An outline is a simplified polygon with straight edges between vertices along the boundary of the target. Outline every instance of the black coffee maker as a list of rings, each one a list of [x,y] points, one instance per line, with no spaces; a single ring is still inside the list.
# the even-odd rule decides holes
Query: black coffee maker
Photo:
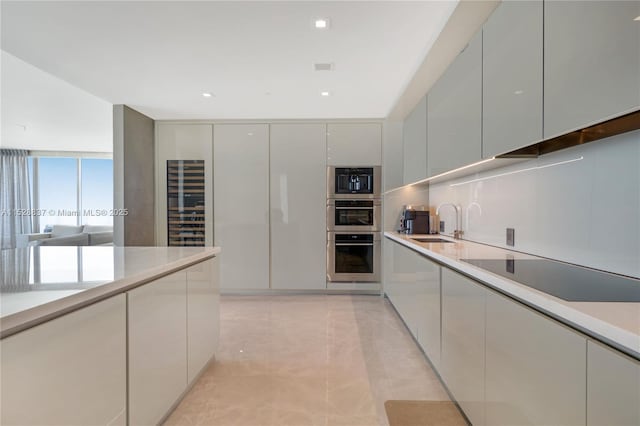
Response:
[[[399,232],[409,234],[430,234],[430,218],[429,211],[425,210],[425,206],[417,206],[405,205],[402,212]]]

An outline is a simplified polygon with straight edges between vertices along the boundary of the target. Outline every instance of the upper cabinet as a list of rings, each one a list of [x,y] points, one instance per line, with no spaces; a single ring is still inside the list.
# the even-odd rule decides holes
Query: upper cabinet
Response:
[[[407,184],[427,178],[427,100],[425,95],[420,101],[413,110],[406,118],[403,124],[403,158],[404,162],[403,173],[403,183]]]
[[[382,165],[382,126],[378,123],[336,123],[327,125],[327,164],[337,166],[373,166]]]
[[[429,141],[427,151],[427,175],[432,176],[481,160],[482,116],[482,31],[479,31],[432,88],[427,97],[427,140]]]
[[[482,158],[488,158],[538,142],[542,139],[543,59],[543,3],[539,1],[519,1],[517,2],[502,2],[489,18],[483,28],[483,48],[482,57],[483,67],[482,80],[483,84],[482,101]]]
[[[640,15],[640,1],[546,1],[544,8],[544,137],[548,138],[587,126],[638,108],[640,103],[640,22],[633,20]]]
[[[156,239],[158,246],[168,246],[169,238],[184,245],[202,245],[201,235],[204,221],[204,245],[209,246],[213,245],[213,235],[212,164],[212,124],[178,124],[162,123],[157,125],[156,148]],[[183,160],[175,163],[174,160]]]

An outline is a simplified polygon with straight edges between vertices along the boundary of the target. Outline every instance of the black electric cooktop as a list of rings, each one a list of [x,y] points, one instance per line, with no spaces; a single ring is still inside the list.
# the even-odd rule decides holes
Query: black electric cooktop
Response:
[[[509,279],[567,301],[576,302],[640,302],[640,280],[598,271],[554,261],[541,259],[505,259],[501,260],[471,259],[460,259],[463,261]]]

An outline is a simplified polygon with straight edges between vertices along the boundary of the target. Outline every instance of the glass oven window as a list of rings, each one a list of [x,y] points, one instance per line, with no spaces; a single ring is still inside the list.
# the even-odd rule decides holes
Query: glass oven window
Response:
[[[335,273],[373,273],[373,245],[355,245],[336,245],[335,250]]]
[[[373,209],[342,209],[336,208],[335,213],[335,224],[339,226],[373,226]]]

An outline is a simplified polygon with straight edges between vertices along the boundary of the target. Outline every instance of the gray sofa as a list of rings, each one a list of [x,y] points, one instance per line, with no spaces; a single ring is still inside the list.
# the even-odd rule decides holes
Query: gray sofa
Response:
[[[109,226],[81,225],[82,226],[64,225],[53,225],[51,232],[27,234],[18,235],[18,247],[24,247],[32,245],[45,246],[78,246],[111,245],[113,242],[113,228]]]

